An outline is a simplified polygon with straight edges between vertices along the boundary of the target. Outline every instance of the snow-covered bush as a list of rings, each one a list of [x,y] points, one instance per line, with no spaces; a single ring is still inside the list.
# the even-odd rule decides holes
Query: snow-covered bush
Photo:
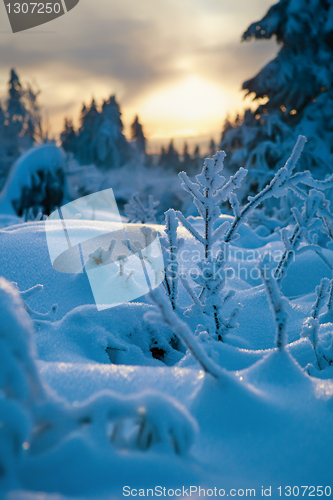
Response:
[[[228,319],[223,318],[223,309],[226,302],[234,295],[229,292],[225,292],[222,298],[222,291],[225,285],[225,277],[224,270],[228,248],[224,240],[229,227],[228,221],[216,228],[215,224],[221,214],[220,207],[221,201],[226,201],[239,186],[246,174],[245,170],[241,169],[227,181],[220,173],[223,169],[224,152],[219,152],[210,159],[206,159],[201,174],[196,176],[196,183],[191,182],[184,171],[178,175],[183,180],[182,187],[192,195],[194,203],[204,224],[204,235],[200,234],[193,224],[187,220],[180,211],[176,211],[176,216],[183,225],[203,247],[203,259],[198,263],[199,273],[195,276],[181,276],[182,283],[194,304],[185,311],[185,315],[199,316],[208,322],[199,328],[207,330],[213,338],[222,341],[230,328],[237,326],[235,321],[239,306],[234,309]],[[192,289],[188,281],[188,277],[199,286],[200,290],[198,295]],[[173,234],[178,230],[174,221],[171,227]],[[172,260],[176,260],[175,253],[172,249],[170,253]],[[214,256],[214,244],[220,247]],[[177,299],[172,293],[173,301]],[[171,239],[175,241],[175,236]]]
[[[135,223],[150,224],[156,223],[156,219],[155,216],[157,211],[156,208],[159,204],[159,201],[155,201],[152,195],[148,195],[148,204],[146,207],[140,199],[139,193],[134,193],[131,198],[128,204],[125,204],[124,209],[126,217],[127,216],[130,223]]]
[[[54,144],[50,143],[35,147],[23,154],[12,167],[4,187],[0,195],[0,211],[5,214],[22,216],[27,210],[34,211],[35,217],[41,211],[48,216],[56,207],[61,206],[65,191],[65,181],[66,159],[64,152]]]
[[[247,221],[247,216],[265,200],[274,197],[278,197],[284,194],[302,150],[306,141],[305,137],[300,137],[287,164],[277,172],[272,181],[255,197],[249,197],[247,204],[242,208],[235,192],[248,172],[242,168],[234,175],[230,177],[228,181],[221,175],[225,153],[220,151],[210,159],[205,160],[201,174],[196,176],[196,182],[192,182],[187,176],[185,172],[181,172],[179,176],[183,182],[182,187],[191,194],[195,205],[203,222],[204,234],[200,233],[193,224],[179,211],[174,212],[170,209],[166,214],[166,231],[167,239],[161,240],[168,253],[168,265],[166,269],[165,290],[171,301],[174,310],[176,306],[178,281],[180,279],[184,288],[194,304],[185,311],[185,316],[198,316],[198,332],[207,331],[213,339],[224,341],[229,330],[237,326],[236,318],[240,308],[239,303],[231,312],[228,319],[223,316],[223,308],[235,294],[232,290],[224,291],[226,280],[226,264],[228,260],[229,243],[237,239],[237,231],[242,224]],[[189,232],[203,247],[203,259],[197,264],[198,272],[196,276],[179,275],[177,259],[177,253],[181,243],[177,239],[177,224],[176,217]],[[219,225],[220,209],[221,204],[229,199],[234,213],[233,223],[225,222]],[[196,284],[198,291],[193,290]]]
[[[286,165],[278,170],[271,181],[254,197],[249,196],[246,204],[242,207],[235,190],[240,187],[242,181],[246,175],[246,171],[242,168],[227,181],[221,175],[225,153],[219,152],[210,159],[206,159],[201,174],[196,176],[196,182],[192,182],[183,171],[179,174],[184,189],[191,194],[200,216],[202,232],[197,224],[192,223],[193,218],[186,219],[180,211],[169,210],[166,214],[166,236],[161,239],[165,252],[166,269],[164,286],[173,310],[190,318],[196,317],[196,335],[206,337],[224,342],[230,329],[237,327],[236,318],[242,305],[236,305],[226,318],[223,310],[236,293],[226,285],[228,255],[230,243],[234,243],[238,237],[238,230],[265,200],[284,198],[289,191],[293,193],[304,203],[302,213],[295,206],[290,209],[296,222],[290,234],[284,226],[281,230],[281,238],[285,248],[274,272],[274,278],[279,281],[285,276],[288,268],[296,254],[314,250],[332,272],[332,266],[318,244],[318,237],[323,245],[331,241],[333,233],[333,217],[329,209],[329,204],[322,191],[331,188],[332,178],[321,181],[314,180],[309,172],[293,173],[306,142],[306,137],[300,136]],[[178,252],[184,242],[177,237],[178,219],[184,227],[203,248],[201,261],[196,264],[198,270],[196,275],[179,272]],[[229,199],[234,215],[232,222],[219,223],[221,203]],[[191,307],[183,309],[177,305],[179,285],[185,290],[193,303]],[[277,297],[278,290],[273,279],[264,281],[270,297]],[[277,343],[279,347],[285,344],[283,332],[281,338]],[[277,304],[270,299],[273,307]],[[280,227],[276,225],[275,230]]]

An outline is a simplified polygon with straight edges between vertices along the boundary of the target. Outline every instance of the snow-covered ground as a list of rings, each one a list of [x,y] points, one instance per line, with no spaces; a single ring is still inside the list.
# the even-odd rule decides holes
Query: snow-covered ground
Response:
[[[142,391],[154,391],[174,398],[196,421],[198,426],[192,447],[183,455],[176,454],[166,446],[154,446],[145,452],[124,444],[103,446],[90,442],[88,430],[72,431],[54,446],[41,453],[23,451],[16,479],[11,487],[10,500],[21,498],[46,498],[26,491],[56,493],[52,498],[75,495],[81,498],[123,498],[123,487],[146,490],[158,486],[186,494],[191,492],[193,498],[199,497],[196,487],[231,496],[251,494],[248,490],[254,488],[257,496],[262,496],[262,489],[272,488],[271,498],[280,498],[278,487],[282,486],[282,496],[288,493],[288,486],[308,486],[332,486],[333,414],[333,394],[332,369],[326,368],[324,378],[310,377],[303,369],[310,363],[315,364],[315,355],[309,340],[300,336],[304,319],[309,316],[315,299],[314,289],[323,277],[329,277],[329,271],[312,250],[300,255],[291,265],[283,284],[283,292],[288,298],[288,330],[289,344],[285,353],[274,349],[275,326],[263,286],[254,269],[253,255],[257,258],[269,249],[273,256],[282,249],[277,234],[261,237],[246,225],[242,227],[236,247],[231,245],[230,276],[227,286],[237,291],[232,301],[244,304],[238,319],[239,327],[229,334],[227,342],[207,341],[206,351],[218,365],[228,370],[225,381],[217,380],[202,371],[192,355],[183,347],[169,350],[162,361],[152,356],[151,346],[171,339],[172,333],[166,325],[149,323],[144,314],[154,308],[146,298],[102,311],[97,311],[86,274],[62,274],[53,270],[48,253],[44,221],[10,226],[0,232],[0,274],[24,291],[40,284],[45,288],[24,298],[34,322],[33,340],[37,348],[37,366],[43,383],[74,408],[103,391],[110,390],[117,394],[138,396]],[[183,227],[178,231],[185,241],[179,261],[187,271],[198,245]],[[330,343],[332,324],[321,324],[320,337]],[[184,289],[179,289],[179,306],[184,307],[189,304]],[[332,251],[325,250],[328,259],[333,260]],[[238,263],[244,268],[238,276]],[[154,226],[161,234],[163,226]]]

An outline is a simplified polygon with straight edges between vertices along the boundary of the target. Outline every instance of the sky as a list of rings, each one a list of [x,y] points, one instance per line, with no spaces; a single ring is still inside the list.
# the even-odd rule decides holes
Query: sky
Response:
[[[23,82],[36,81],[41,90],[40,101],[53,134],[60,134],[65,115],[77,123],[83,102],[89,103],[94,96],[98,104],[115,93],[122,109],[125,134],[129,134],[130,124],[138,113],[148,140],[149,147],[152,152],[173,138],[178,148],[185,139],[191,145],[197,143],[204,144],[212,137],[217,141],[220,137],[223,123],[228,113],[231,117],[252,103],[248,97],[244,102],[244,92],[240,90],[242,82],[255,75],[261,67],[274,57],[278,49],[275,41],[263,41],[241,42],[241,35],[252,21],[260,20],[274,1],[267,0],[80,0],[79,4],[65,15],[45,25],[20,33],[12,34],[3,3],[0,3],[0,99],[4,97],[10,68],[15,67]]]

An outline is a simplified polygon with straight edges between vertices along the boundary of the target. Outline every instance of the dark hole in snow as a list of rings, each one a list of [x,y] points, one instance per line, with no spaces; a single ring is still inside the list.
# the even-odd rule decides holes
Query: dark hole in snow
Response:
[[[170,346],[175,350],[181,352],[185,354],[186,350],[186,349],[180,340],[177,336],[173,336],[170,341]]]
[[[151,347],[150,350],[152,354],[153,358],[163,361],[164,355],[165,355],[165,351],[163,349],[156,347]]]
[[[119,353],[121,350],[116,348],[108,347],[106,348],[106,352],[108,356],[111,363],[112,364],[119,364]]]

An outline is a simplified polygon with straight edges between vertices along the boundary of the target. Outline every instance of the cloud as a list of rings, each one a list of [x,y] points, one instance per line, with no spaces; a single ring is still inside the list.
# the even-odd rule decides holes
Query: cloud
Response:
[[[10,67],[14,66],[25,79],[37,78],[46,101],[62,109],[69,109],[71,104],[76,111],[84,99],[108,97],[108,93],[116,92],[124,108],[131,111],[143,99],[158,86],[169,84],[182,76],[193,75],[202,76],[237,92],[240,88],[242,81],[249,78],[274,55],[274,43],[266,42],[238,43],[242,33],[251,22],[264,15],[272,0],[236,0],[229,2],[222,0],[143,0],[136,2],[132,0],[81,0],[77,7],[64,16],[43,27],[47,33],[24,32],[19,34],[1,34],[1,30],[8,30],[7,22],[3,12],[4,6],[0,3],[0,42],[1,47],[0,84],[3,88]],[[50,109],[51,120],[55,111]]]

